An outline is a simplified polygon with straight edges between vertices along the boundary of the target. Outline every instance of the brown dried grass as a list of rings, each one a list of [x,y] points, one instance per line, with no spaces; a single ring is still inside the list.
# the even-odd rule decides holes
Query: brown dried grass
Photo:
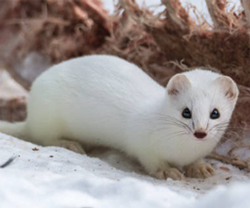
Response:
[[[12,122],[22,121],[25,120],[26,116],[26,98],[24,97],[18,97],[20,98],[7,99],[9,100],[4,99],[0,99],[0,119]]]

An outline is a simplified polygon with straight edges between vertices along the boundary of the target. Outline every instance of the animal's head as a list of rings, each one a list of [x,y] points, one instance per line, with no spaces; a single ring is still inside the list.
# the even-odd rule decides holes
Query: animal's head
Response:
[[[223,134],[229,122],[237,100],[239,92],[236,84],[230,77],[217,74],[209,71],[201,70],[194,70],[186,73],[178,74],[172,77],[167,86],[167,90],[169,101],[171,106],[171,116],[176,125],[179,129],[183,128],[188,134],[192,135],[191,139],[198,140],[214,139],[219,140]]]

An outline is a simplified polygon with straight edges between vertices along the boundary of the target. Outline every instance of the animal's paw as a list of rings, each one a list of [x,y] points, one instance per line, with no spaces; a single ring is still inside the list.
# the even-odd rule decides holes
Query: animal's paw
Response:
[[[172,178],[174,180],[183,180],[184,178],[183,174],[177,169],[175,168],[169,168],[165,170],[161,170],[161,169],[157,171],[154,175],[156,178],[160,179],[164,179],[166,180],[168,178]]]
[[[197,163],[195,163],[189,166],[185,167],[185,176],[195,178],[205,178],[210,177],[214,175],[214,171],[212,167],[209,163],[202,162],[202,163],[195,164]]]
[[[79,143],[75,141],[61,140],[58,145],[59,146],[75,152],[81,154],[86,154],[80,143]]]

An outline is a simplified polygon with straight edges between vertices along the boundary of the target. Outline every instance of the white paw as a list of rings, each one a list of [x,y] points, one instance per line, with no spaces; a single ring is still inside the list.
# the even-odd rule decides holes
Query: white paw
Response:
[[[204,163],[206,162],[198,164],[193,164],[189,166],[188,165],[185,169],[185,174],[187,177],[198,178],[205,178],[210,177],[214,175],[214,171],[212,167],[209,163]]]
[[[62,140],[60,141],[58,146],[62,147],[75,152],[81,154],[86,154],[84,150],[79,142],[73,141]]]
[[[184,178],[183,174],[177,169],[175,168],[169,168],[165,170],[161,170],[161,169],[157,171],[154,175],[156,178],[160,179],[164,179],[166,180],[168,178],[172,178],[174,180],[183,180]]]

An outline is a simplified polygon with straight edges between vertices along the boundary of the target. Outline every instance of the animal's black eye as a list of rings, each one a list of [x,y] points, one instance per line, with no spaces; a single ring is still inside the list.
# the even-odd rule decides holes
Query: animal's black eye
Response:
[[[185,108],[182,113],[182,116],[185,118],[190,119],[192,117],[191,112],[188,108]]]
[[[210,117],[212,119],[218,119],[220,117],[220,113],[219,112],[216,108],[211,112]]]

